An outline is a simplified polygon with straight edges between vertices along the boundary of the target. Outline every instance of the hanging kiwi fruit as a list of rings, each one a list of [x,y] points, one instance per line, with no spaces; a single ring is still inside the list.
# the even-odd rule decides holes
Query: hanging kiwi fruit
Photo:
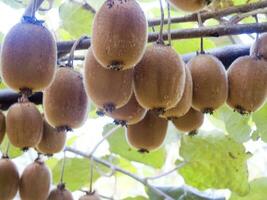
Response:
[[[179,102],[182,97],[185,85],[185,69],[184,64],[181,58],[172,47],[160,43],[156,43],[147,47],[146,51],[142,59],[136,66],[134,69],[134,90],[138,103],[144,108],[157,111],[161,113],[175,106]]]
[[[31,147],[35,147],[41,140],[43,132],[43,119],[41,114],[34,104],[30,102],[27,100],[23,101],[21,101],[12,105],[9,109],[7,113],[6,122],[6,129],[8,138],[12,145],[21,149],[26,150]]]
[[[48,123],[52,126],[59,129],[66,130],[77,128],[83,124],[87,117],[88,101],[83,82],[83,79],[81,74],[70,67],[61,67],[57,69],[54,81],[52,83],[49,87],[44,90],[43,97],[44,113]]]
[[[92,101],[96,104],[98,108],[103,109],[107,112],[111,112],[125,105],[129,100],[132,94],[132,90],[133,70],[131,69],[120,71],[116,71],[104,68],[97,62],[90,47],[87,54],[84,67],[84,77],[86,90],[88,95]]]
[[[191,73],[187,66],[185,68],[186,76],[185,87],[182,98],[181,99],[175,107],[168,110],[160,116],[168,119],[169,118],[175,118],[180,117],[186,114],[190,109],[192,105],[193,87],[193,85]]]
[[[212,114],[214,110],[218,108],[223,105],[226,101],[228,94],[228,83],[226,71],[221,61],[215,57],[211,55],[205,54],[199,54],[191,59],[188,64],[188,68],[190,69],[192,77],[193,83],[193,98],[192,107],[195,109],[204,113],[208,113]]]
[[[6,121],[4,113],[1,111],[0,112],[0,144],[1,144],[4,138],[6,131]]]
[[[176,128],[181,131],[186,132],[193,132],[200,128],[204,121],[204,115],[203,113],[196,110],[192,108],[184,115],[184,116],[172,119],[172,121]]]
[[[263,58],[267,60],[267,45],[266,47],[267,41],[267,33],[263,33],[263,35],[262,33],[256,41],[255,39],[255,41],[251,47],[250,51],[250,55],[253,56],[257,56],[259,58]]]
[[[264,59],[260,59],[255,56],[244,56],[240,57],[234,61],[228,70],[229,90],[229,96],[227,100],[227,104],[236,111],[242,114],[248,114],[257,111],[264,103],[266,99],[267,93],[267,63]]]
[[[36,147],[36,148],[40,153],[51,156],[52,155],[61,151],[62,151],[65,145],[67,135],[66,134],[66,130],[60,130],[55,128],[48,124],[48,122],[44,119],[43,131],[42,138],[40,142]]]
[[[0,199],[3,200],[10,200],[14,199],[17,193],[19,186],[19,173],[16,166],[9,158],[4,156],[0,160]]]
[[[126,134],[128,143],[142,153],[147,153],[154,150],[158,149],[162,144],[164,141],[167,132],[168,122],[168,121],[164,119],[159,117],[152,111],[148,111],[144,119],[140,121],[140,122],[136,124],[130,125],[127,128],[127,132]]]
[[[97,60],[103,67],[115,69],[115,70],[128,69],[134,67],[138,63],[142,56],[144,52],[147,41],[147,21],[144,13],[142,9],[136,0],[129,0],[125,1],[117,0],[106,0],[101,7],[94,17],[92,33],[92,46],[93,52]]]
[[[90,192],[87,193],[83,196],[78,199],[81,200],[100,200],[100,198],[98,194],[94,191],[95,192],[88,193]]]
[[[134,94],[133,93],[130,99],[127,104],[120,108],[115,110],[114,111],[110,113],[106,113],[106,115],[113,118],[115,123],[115,124],[126,125],[130,125],[135,124],[139,122],[145,117],[147,110],[140,106],[138,103]]]
[[[212,2],[212,0],[168,0],[171,4],[180,9],[184,11],[193,12],[199,11],[200,10],[204,8]]]
[[[49,85],[53,79],[55,71],[57,54],[56,46],[56,42],[51,32],[45,27],[41,24],[26,22],[25,21],[15,25],[7,34],[4,39],[2,46],[0,62],[1,62],[1,76],[8,87],[14,90],[18,91],[26,89],[32,91],[41,91]]]
[[[47,199],[48,200],[74,200],[74,199],[71,192],[65,188],[65,184],[61,183],[62,184],[58,184],[57,188],[53,189],[50,193]]]
[[[19,188],[19,192],[21,199],[22,200],[47,200],[48,194],[49,196],[49,192],[51,181],[51,175],[49,170],[43,161],[39,160],[41,159],[36,159],[33,163],[27,166],[24,170],[20,179]]]

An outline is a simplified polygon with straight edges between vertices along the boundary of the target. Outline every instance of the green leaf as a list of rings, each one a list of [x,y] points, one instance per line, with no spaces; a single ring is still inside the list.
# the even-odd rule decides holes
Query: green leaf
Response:
[[[243,116],[236,112],[234,112],[227,106],[225,105],[223,106],[217,110],[216,110],[212,116],[209,116],[210,121],[217,127],[219,127],[223,130],[228,133],[229,136],[236,141],[240,143],[244,143],[250,139],[251,128],[249,125],[250,116]]]
[[[250,182],[250,191],[248,195],[244,197],[241,197],[234,193],[232,195],[230,199],[231,200],[266,200],[267,182],[267,178],[266,177],[262,178],[256,179]]]
[[[59,13],[63,28],[67,31],[72,35],[74,39],[76,39],[84,35],[90,35],[92,26],[92,23],[94,15],[93,13],[87,10],[83,6],[81,3],[79,3],[71,1],[66,1],[61,5],[59,9]]]
[[[89,184],[90,163],[88,159],[72,158],[66,158],[65,162],[64,181],[67,185],[68,189],[72,190],[70,191],[75,191],[82,188],[84,186],[88,184]],[[63,160],[64,159],[58,160],[54,158],[47,160],[46,163],[50,168],[52,170],[53,178],[53,183],[55,184],[59,183],[60,179]],[[97,173],[94,173],[93,180],[94,181],[95,181],[101,176]]]
[[[159,150],[145,154],[140,153],[134,149],[131,148],[128,144],[125,135],[125,130],[124,128],[120,128],[108,138],[108,141],[110,146],[109,148],[111,152],[119,155],[131,161],[134,161],[149,165],[156,168],[160,168],[164,165],[166,157],[166,151],[164,148],[160,148]],[[103,134],[114,128],[114,125],[109,125],[105,126]]]
[[[11,144],[10,143],[9,150],[9,154],[8,152],[9,157],[13,159],[21,156],[22,154],[23,156],[23,151],[20,149],[15,147]],[[7,146],[9,142],[7,137],[6,135],[1,145],[1,148],[3,152],[5,152],[7,148]]]
[[[258,131],[259,135],[263,141],[267,142],[267,125],[266,121],[267,117],[267,104],[265,104],[260,110],[252,114],[252,119],[255,123],[257,128],[257,133]]]
[[[172,187],[158,187],[158,189],[159,189],[168,195],[175,199],[187,200],[224,200],[224,198],[209,198],[199,194],[197,194],[182,187],[178,188]],[[166,199],[164,197],[159,195],[150,189],[147,189],[147,193],[149,197],[150,200],[162,200]]]
[[[188,163],[178,170],[184,178],[186,183],[201,190],[213,188],[216,189],[223,189],[227,188],[241,195],[246,195],[249,191],[247,162],[248,156],[245,151],[245,147],[241,144],[236,142],[229,137],[218,131],[212,131],[208,133],[201,132],[199,135],[192,137],[188,136],[184,136],[181,141],[180,154]]]

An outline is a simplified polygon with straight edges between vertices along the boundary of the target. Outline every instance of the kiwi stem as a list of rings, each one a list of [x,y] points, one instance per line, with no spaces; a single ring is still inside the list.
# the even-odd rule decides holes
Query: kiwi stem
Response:
[[[4,156],[8,158],[9,156],[10,142],[9,140],[7,143],[6,151]]]
[[[159,44],[164,44],[163,35],[164,18],[164,11],[162,3],[162,0],[159,0],[160,5],[161,17],[160,29],[157,42]]]
[[[171,15],[170,8],[170,4],[167,0],[166,3],[167,3],[168,17],[168,45],[171,46]]]
[[[44,1],[45,0],[32,0],[31,2],[26,9],[23,15],[26,16],[30,17],[34,17],[35,15],[35,13],[39,8]]]
[[[66,151],[64,151],[64,155],[63,160],[61,171],[60,180],[60,184],[63,184],[64,173],[65,169],[66,155]]]
[[[94,172],[93,163],[93,159],[90,159],[90,180],[89,189],[89,193],[92,193],[93,191],[93,178]]]
[[[82,41],[83,40],[88,38],[87,36],[83,36],[81,37],[77,40],[75,41],[71,49],[69,57],[67,66],[71,68],[73,68],[74,54],[77,47]]]
[[[200,54],[205,54],[204,47],[204,42],[203,37],[200,37]],[[204,26],[202,21],[200,12],[198,12],[197,15],[199,28],[202,28]]]
[[[79,155],[88,159],[91,159],[100,164],[112,169],[117,172],[119,172],[126,175],[126,176],[130,177],[135,180],[141,183],[145,186],[149,188],[159,195],[168,200],[174,200],[174,198],[173,198],[158,188],[151,184],[145,179],[140,177],[125,170],[107,161],[96,157],[90,154],[87,154],[78,150],[74,149],[70,147],[66,147],[65,150],[65,151],[75,153],[73,154]]]
[[[259,37],[259,33],[256,34],[256,38],[255,45],[256,43],[255,47],[254,56],[257,56],[255,57],[260,59],[261,55],[259,55],[259,47],[258,43]],[[256,15],[258,14],[254,15],[255,20],[257,24],[259,23],[258,16]]]

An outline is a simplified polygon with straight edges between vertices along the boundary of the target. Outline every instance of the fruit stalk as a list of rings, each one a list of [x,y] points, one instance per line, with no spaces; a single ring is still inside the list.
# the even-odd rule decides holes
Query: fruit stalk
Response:
[[[31,0],[30,4],[29,4],[24,13],[24,16],[27,16],[32,17],[32,13],[35,13],[39,8],[44,1],[45,0]]]

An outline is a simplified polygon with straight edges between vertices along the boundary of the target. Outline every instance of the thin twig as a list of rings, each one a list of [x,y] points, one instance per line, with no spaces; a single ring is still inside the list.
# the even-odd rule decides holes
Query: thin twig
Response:
[[[186,162],[182,162],[184,163],[181,163],[178,165],[173,169],[160,175],[152,177],[147,177],[146,180],[152,180],[159,179],[163,177],[167,177],[165,176],[172,174],[174,172],[175,172],[186,164]]]
[[[161,19],[160,30],[158,34],[158,36],[157,43],[162,44],[164,43],[163,37],[163,33],[164,19],[164,8],[163,10],[162,0],[159,0],[160,5]]]
[[[236,24],[243,20],[244,19],[248,17],[249,17],[260,14],[266,14],[267,12],[267,8],[265,8],[263,9],[253,10],[253,11],[238,15],[234,16],[231,19],[230,17],[229,23]]]
[[[65,169],[66,155],[66,151],[64,151],[64,155],[63,160],[61,171],[60,179],[60,183],[63,184],[64,173]]]
[[[66,147],[65,150],[66,151],[74,153],[74,154],[82,156],[86,158],[91,159],[91,158],[96,162],[105,166],[109,168],[113,168],[116,171],[126,175],[139,182],[148,187],[156,193],[161,196],[168,200],[174,200],[173,198],[168,195],[167,194],[156,187],[147,182],[145,179],[140,178],[140,177],[125,170],[106,161],[99,158],[95,157],[91,155],[87,155],[87,154],[78,150],[68,147]]]
[[[170,3],[166,0],[168,13],[168,45],[171,46],[171,16],[170,7]]]
[[[267,1],[259,1],[261,2],[252,3],[239,6],[232,7],[225,9],[217,11],[205,12],[201,13],[201,17],[203,22],[204,22],[209,19],[213,18],[218,19],[222,17],[237,13],[245,13],[254,10],[267,7]],[[197,17],[197,13],[194,13],[186,16],[174,18],[172,18],[171,22],[173,23],[192,22],[197,22],[198,18]],[[157,20],[151,20],[148,22],[149,26],[155,26],[160,25],[161,21],[160,19],[155,19]],[[164,24],[168,24],[168,20],[164,20]]]

